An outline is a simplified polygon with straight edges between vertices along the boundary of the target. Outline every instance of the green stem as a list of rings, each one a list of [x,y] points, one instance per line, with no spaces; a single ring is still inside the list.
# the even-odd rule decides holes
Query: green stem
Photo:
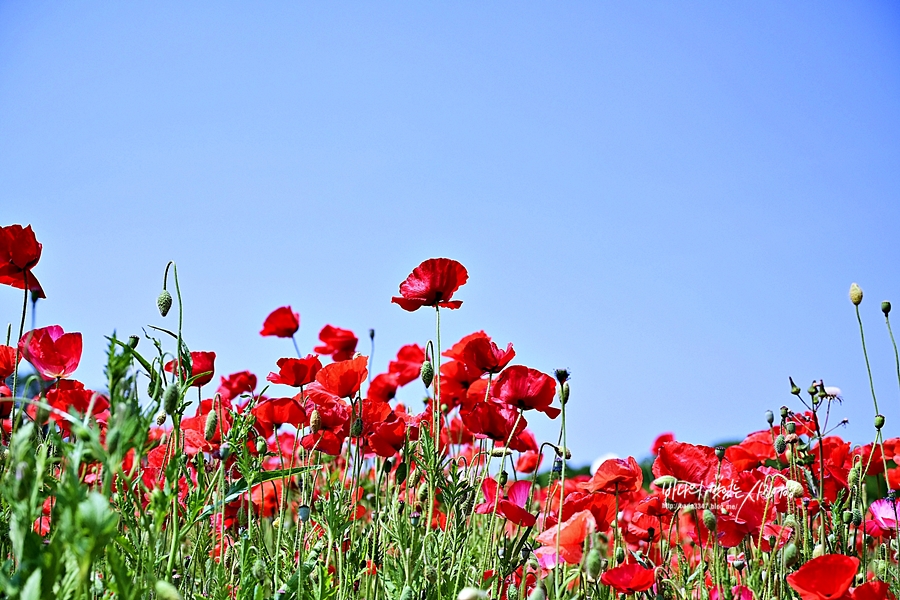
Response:
[[[866,348],[863,326],[858,306],[856,304],[856,313],[859,325],[863,351],[867,369],[869,380],[871,393],[873,398],[874,406],[876,415],[880,414],[874,388],[874,384]]]
[[[890,323],[889,317],[886,313],[885,317],[888,330],[895,354],[895,362],[897,373],[898,381],[898,385],[900,385],[900,354],[898,354],[898,348],[893,335]]]

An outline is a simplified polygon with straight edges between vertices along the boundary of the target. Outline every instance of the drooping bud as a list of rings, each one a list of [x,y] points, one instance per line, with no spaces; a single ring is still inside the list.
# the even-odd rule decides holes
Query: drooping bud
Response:
[[[314,434],[320,431],[322,427],[321,415],[317,409],[314,409],[310,415],[310,428],[312,433]]]
[[[258,454],[262,454],[266,452],[267,446],[266,439],[261,436],[258,436],[255,441],[255,447]]]
[[[785,546],[783,551],[784,563],[786,566],[790,566],[797,562],[799,555],[798,549],[795,543],[791,542]]]
[[[851,468],[848,473],[848,485],[851,489],[855,487],[858,483],[860,478],[860,470],[859,465],[855,464]]]
[[[157,580],[154,586],[157,598],[161,600],[182,600],[182,597],[176,587],[172,584],[163,580]]]
[[[586,560],[586,569],[587,573],[591,578],[596,579],[600,573],[602,566],[602,556],[600,552],[597,548],[593,548],[588,554]]]
[[[350,429],[350,437],[359,437],[363,432],[363,422],[361,418],[357,417],[353,422]]]
[[[891,303],[888,301],[883,301],[881,304],[881,309],[885,316],[887,317],[889,314],[891,310]]]
[[[854,508],[852,512],[853,516],[852,521],[853,525],[858,527],[861,525],[863,518],[862,511],[858,508]]]
[[[546,600],[546,593],[543,587],[539,583],[528,596],[528,600]]]
[[[511,449],[503,447],[498,448],[493,448],[490,452],[490,456],[496,458],[504,458],[513,454]]]
[[[260,559],[254,560],[251,570],[252,574],[257,580],[261,582],[265,581],[267,575],[264,561]]]
[[[885,417],[880,414],[875,417],[874,423],[876,430],[881,430],[884,425],[885,421]]]
[[[166,387],[163,396],[163,403],[164,409],[167,414],[172,415],[178,410],[178,406],[181,399],[180,387],[175,383],[173,383]]]
[[[709,509],[704,509],[702,517],[703,522],[707,529],[711,531],[715,531],[717,522],[715,514]]]
[[[173,299],[171,295],[167,290],[163,290],[158,297],[157,301],[157,305],[160,313],[162,317],[166,317],[173,304]]]
[[[678,480],[674,476],[668,475],[663,475],[653,480],[652,485],[659,488],[664,489],[672,487],[676,484]]]
[[[794,498],[798,498],[802,496],[804,492],[803,487],[801,483],[794,480],[788,480],[785,485],[785,487],[789,494]]]
[[[422,364],[420,371],[420,376],[422,381],[426,388],[430,387],[433,381],[435,372],[434,367],[431,361],[426,359]]]
[[[863,296],[863,292],[857,283],[852,283],[850,288],[849,295],[851,301],[856,307],[862,302]]]
[[[771,410],[767,410],[765,413],[765,417],[768,424],[771,425],[774,423],[774,414]]]
[[[779,434],[776,438],[774,443],[774,447],[777,454],[784,454],[786,447],[786,443],[784,435]]]
[[[231,445],[227,442],[220,445],[219,452],[219,456],[222,461],[226,461],[231,455],[232,450]]]
[[[212,441],[215,437],[218,424],[218,416],[216,410],[211,410],[208,414],[206,419],[204,432],[204,436],[207,441]]]

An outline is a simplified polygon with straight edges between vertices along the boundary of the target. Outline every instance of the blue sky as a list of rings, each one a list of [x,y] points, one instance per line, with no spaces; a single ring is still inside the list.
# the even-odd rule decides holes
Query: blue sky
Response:
[[[45,253],[36,271],[49,297],[38,306],[38,322],[84,332],[86,349],[78,375],[87,385],[102,386],[103,334],[131,334],[148,324],[165,325],[154,308],[165,263],[177,260],[185,299],[187,340],[193,349],[216,350],[218,374],[250,368],[263,378],[279,357],[293,354],[290,342],[257,335],[267,312],[288,303],[301,313],[300,349],[311,350],[324,323],[376,334],[376,372],[401,345],[433,337],[432,312],[408,314],[389,302],[402,279],[423,259],[444,255],[461,261],[470,272],[462,310],[444,313],[444,342],[483,328],[500,343],[514,342],[519,362],[549,372],[564,365],[573,372],[569,436],[576,464],[607,452],[644,456],[657,433],[672,430],[681,440],[710,444],[764,427],[763,411],[792,403],[786,380],[790,374],[805,388],[814,377],[844,389],[845,402],[835,413],[852,421],[843,435],[857,443],[871,441],[873,409],[848,288],[856,280],[866,292],[863,311],[887,436],[900,435],[900,389],[879,303],[892,298],[900,305],[900,201],[900,8],[891,3],[256,3],[0,3],[0,222],[33,224]],[[18,322],[19,294],[0,289],[0,322]],[[530,420],[539,439],[555,438],[558,424],[538,415]],[[399,395],[417,409],[420,388],[409,387]]]

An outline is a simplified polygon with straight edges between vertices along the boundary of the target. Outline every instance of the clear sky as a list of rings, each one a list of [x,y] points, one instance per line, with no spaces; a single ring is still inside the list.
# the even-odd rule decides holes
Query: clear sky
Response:
[[[89,386],[102,386],[103,334],[134,334],[147,324],[172,326],[155,311],[165,262],[177,260],[186,306],[186,338],[192,349],[217,351],[217,375],[250,368],[263,379],[279,357],[293,355],[291,342],[257,335],[268,311],[288,303],[301,314],[300,349],[311,350],[324,323],[376,334],[375,369],[380,372],[400,345],[433,337],[433,312],[406,313],[389,300],[411,269],[428,257],[454,257],[468,268],[471,281],[458,292],[463,308],[444,312],[444,344],[481,328],[501,344],[513,341],[520,363],[549,372],[562,365],[573,372],[569,435],[576,464],[607,452],[644,456],[657,433],[672,430],[680,440],[709,444],[765,427],[763,412],[792,402],[786,378],[792,374],[804,390],[815,377],[842,388],[846,399],[835,415],[852,420],[843,435],[857,443],[871,441],[873,409],[848,285],[857,280],[867,294],[862,306],[887,436],[900,435],[900,390],[879,301],[893,298],[900,309],[900,6],[890,2],[650,2],[330,3],[146,2],[114,3],[0,2],[0,224],[31,223],[45,250],[36,272],[48,293],[37,312],[38,325],[58,324],[85,335],[85,354],[77,376]],[[0,323],[17,322],[21,296],[0,288]],[[539,439],[555,438],[558,425],[539,414],[530,419]],[[421,388],[413,384],[399,395],[417,410]]]

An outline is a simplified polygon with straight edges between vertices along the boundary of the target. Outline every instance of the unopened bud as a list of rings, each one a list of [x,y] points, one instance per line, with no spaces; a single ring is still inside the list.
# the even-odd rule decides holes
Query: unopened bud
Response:
[[[674,476],[668,475],[663,475],[653,480],[652,485],[656,487],[664,489],[672,487],[676,484],[678,480]]]
[[[850,288],[849,295],[851,301],[856,307],[862,302],[863,296],[863,292],[861,288],[855,283],[853,283]]]
[[[785,485],[785,487],[789,494],[794,498],[798,498],[802,496],[804,492],[803,484],[794,480],[788,480]]]
[[[853,514],[851,510],[846,510],[842,512],[841,519],[844,524],[847,525],[851,524],[853,520]]]
[[[258,436],[255,441],[255,447],[258,454],[263,454],[267,449],[267,444],[266,439],[261,436]]]
[[[490,456],[496,458],[504,458],[512,454],[512,450],[505,447],[501,447],[499,448],[493,448],[490,452]]]
[[[456,600],[482,600],[487,598],[487,594],[483,591],[477,588],[471,587],[464,587],[459,593]]]
[[[571,460],[572,454],[569,448],[564,448],[559,446],[553,445],[553,447],[558,457],[563,457],[567,460]]]
[[[211,410],[208,414],[206,419],[204,433],[205,439],[208,441],[212,441],[215,437],[218,424],[218,418],[217,414],[215,410]]]
[[[783,551],[784,563],[787,567],[795,564],[799,556],[798,547],[792,542],[784,547]]]
[[[813,558],[817,558],[823,556],[825,553],[825,549],[824,545],[820,543],[815,546],[812,554]]]
[[[422,381],[426,388],[430,387],[433,381],[435,372],[433,365],[430,360],[425,360],[422,364],[420,371],[420,376]]]
[[[178,407],[181,397],[179,386],[175,383],[173,383],[166,387],[163,396],[163,403],[164,409],[167,414],[172,415],[178,410]]]
[[[853,525],[857,527],[861,525],[863,518],[862,511],[858,508],[854,508],[852,512],[853,517],[852,520]]]
[[[310,416],[310,428],[312,433],[316,433],[320,431],[322,427],[321,415],[317,409],[314,409]]]
[[[783,454],[786,448],[786,444],[785,437],[780,434],[775,438],[774,447],[777,454]]]
[[[624,562],[625,558],[625,549],[621,546],[617,548],[615,553],[615,557],[617,564],[621,564]]]
[[[891,304],[889,301],[885,301],[881,303],[881,309],[885,316],[888,316],[891,310]]]
[[[704,509],[702,517],[703,522],[707,529],[711,531],[715,531],[716,527],[716,515],[712,511],[708,509]]]
[[[363,430],[363,422],[361,418],[357,417],[353,422],[350,429],[350,437],[358,437],[362,434]]]
[[[600,552],[597,548],[593,548],[588,554],[586,560],[586,567],[587,573],[591,578],[596,579],[600,573],[602,566],[602,556]]]
[[[546,600],[546,593],[543,587],[539,583],[529,595],[527,600]]]
[[[174,585],[164,580],[157,580],[154,586],[157,598],[160,600],[182,600],[182,597]]]
[[[171,295],[167,290],[163,290],[158,297],[157,301],[157,305],[160,313],[162,317],[166,317],[166,316],[171,308],[172,307],[173,299]]]

